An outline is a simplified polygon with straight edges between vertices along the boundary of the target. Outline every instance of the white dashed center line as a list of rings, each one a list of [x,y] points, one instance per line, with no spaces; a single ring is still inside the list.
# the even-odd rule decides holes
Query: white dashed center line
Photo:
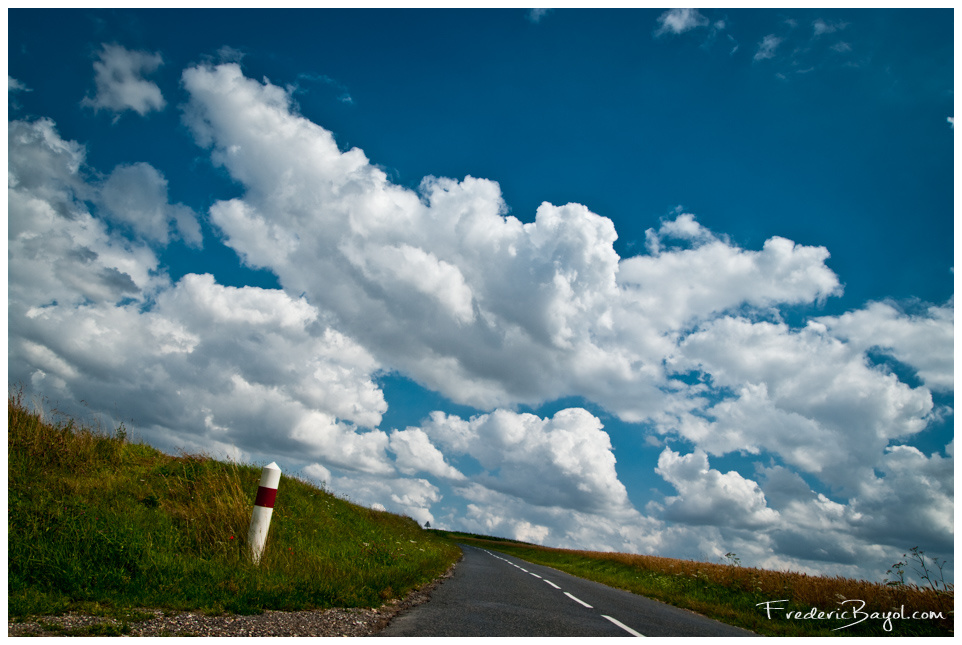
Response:
[[[564,592],[566,596],[567,596],[578,603],[589,609],[593,608],[591,605],[581,600],[570,593],[568,592]]]
[[[638,637],[644,637],[644,635],[640,633],[625,625],[619,621],[607,615],[602,615],[602,617],[608,620],[632,635]]]
[[[540,575],[533,573],[504,558],[485,550],[486,553],[515,567],[526,573],[542,580],[555,589],[561,590],[561,588],[550,580],[542,578]],[[616,619],[607,615],[601,615],[606,619],[623,630],[632,635],[638,637],[644,637],[644,635],[627,626]],[[589,609],[593,609],[593,606],[587,603],[568,592],[565,591],[564,594],[571,599]]]

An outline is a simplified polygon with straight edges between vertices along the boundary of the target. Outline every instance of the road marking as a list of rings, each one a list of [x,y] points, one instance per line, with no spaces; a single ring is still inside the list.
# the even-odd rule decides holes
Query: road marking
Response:
[[[644,635],[640,633],[625,625],[619,621],[607,615],[603,615],[601,616],[634,636],[639,637],[644,637]]]
[[[570,593],[568,592],[564,592],[566,596],[567,596],[573,600],[587,608],[593,609],[593,607],[589,604],[581,600]]]
[[[562,589],[550,580],[542,578],[540,575],[531,572],[508,560],[488,551],[484,551],[496,558],[514,566],[522,571],[542,580],[554,588],[560,590]],[[645,636],[610,616],[606,615],[600,615],[604,618],[633,636],[638,637],[643,637]],[[562,592],[571,599],[589,609],[593,609],[592,605],[587,603],[568,592]]]

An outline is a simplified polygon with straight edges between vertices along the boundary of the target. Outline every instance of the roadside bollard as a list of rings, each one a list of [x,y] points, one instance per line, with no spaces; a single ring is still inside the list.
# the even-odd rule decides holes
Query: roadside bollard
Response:
[[[265,546],[281,473],[276,463],[273,462],[264,467],[254,503],[248,538],[253,564],[258,564]]]

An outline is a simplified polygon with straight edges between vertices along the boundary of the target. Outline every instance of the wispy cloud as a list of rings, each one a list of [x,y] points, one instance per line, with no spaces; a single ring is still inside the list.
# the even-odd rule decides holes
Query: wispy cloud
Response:
[[[769,34],[762,39],[757,45],[756,52],[752,59],[756,61],[770,59],[775,57],[776,50],[783,41],[783,39],[773,34]]]
[[[8,106],[10,110],[18,110],[22,107],[18,100],[15,98],[18,93],[23,92],[29,92],[33,90],[11,76],[8,75]]]
[[[8,75],[8,92],[13,93],[25,91],[28,92],[32,90],[22,83],[16,79]]]
[[[729,55],[732,56],[740,49],[740,45],[736,39],[730,34],[726,34],[729,45],[731,48],[729,51]]]
[[[346,104],[353,104],[354,100],[346,86],[330,76],[323,74],[310,74],[302,73],[297,76],[298,81],[305,81],[327,85],[334,89],[337,94],[337,100]],[[300,89],[295,86],[290,86],[288,90],[295,92]]]
[[[82,105],[93,108],[96,112],[102,109],[120,113],[131,109],[141,115],[154,110],[161,110],[167,105],[158,86],[142,77],[153,72],[163,64],[162,55],[129,50],[116,44],[104,44],[93,66],[96,72],[96,95],[83,98]]]
[[[244,51],[226,45],[219,48],[217,52],[217,55],[219,62],[224,63],[230,62],[241,63],[245,55]]]
[[[841,21],[826,21],[822,19],[817,19],[812,23],[813,31],[813,37],[817,38],[825,34],[831,34],[846,28],[848,23]]]
[[[660,25],[655,32],[655,36],[660,36],[667,33],[674,34],[681,34],[694,29],[705,27],[709,26],[709,20],[696,9],[674,8],[660,15],[657,21]]]
[[[704,30],[701,47],[707,50],[712,48],[722,34],[730,48],[728,53],[733,54],[740,47],[734,36],[726,32],[728,25],[727,18],[710,19],[694,9],[672,9],[661,14],[657,20],[658,26],[653,33],[654,38],[660,38],[666,34],[677,35],[697,30]]]
[[[548,8],[537,8],[533,9],[530,9],[526,16],[529,21],[536,24],[540,23],[542,19],[543,19],[553,10]]]
[[[819,70],[834,67],[856,68],[860,66],[851,57],[855,48],[851,42],[839,40],[837,34],[850,26],[849,22],[818,19],[811,22],[811,33],[799,28],[799,22],[791,18],[781,21],[788,28],[777,35],[771,34],[761,41],[754,57],[754,61],[765,60],[772,60],[775,76],[782,80],[789,81],[793,76],[810,74]]]
[[[758,41],[752,54],[752,62],[770,61],[775,77],[787,81],[795,75],[809,74],[830,65],[857,67],[849,58],[854,49],[851,42],[834,39],[833,35],[850,27],[848,22],[817,19],[811,22],[812,32],[801,29],[799,21],[791,17],[783,17],[774,22],[774,30]],[[727,51],[729,56],[734,56],[741,48],[739,40],[732,32],[732,26],[726,17],[710,19],[694,9],[672,9],[661,14],[658,18],[654,36],[660,37],[666,34],[676,35],[703,28],[706,34],[701,46],[707,50],[716,44],[722,34],[728,46]]]

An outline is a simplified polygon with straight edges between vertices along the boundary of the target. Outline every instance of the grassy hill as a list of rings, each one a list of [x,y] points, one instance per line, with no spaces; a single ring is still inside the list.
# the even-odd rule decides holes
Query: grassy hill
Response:
[[[78,426],[72,421],[52,423],[27,408],[19,394],[8,398],[8,603],[10,619],[75,610],[109,614],[141,607],[255,614],[266,609],[294,610],[335,607],[376,607],[442,575],[460,556],[459,548],[439,534],[424,530],[412,519],[355,505],[295,477],[282,476],[265,552],[258,567],[252,565],[246,551],[246,536],[261,468],[221,462],[199,455],[171,456],[127,438],[123,427],[113,432]]]

